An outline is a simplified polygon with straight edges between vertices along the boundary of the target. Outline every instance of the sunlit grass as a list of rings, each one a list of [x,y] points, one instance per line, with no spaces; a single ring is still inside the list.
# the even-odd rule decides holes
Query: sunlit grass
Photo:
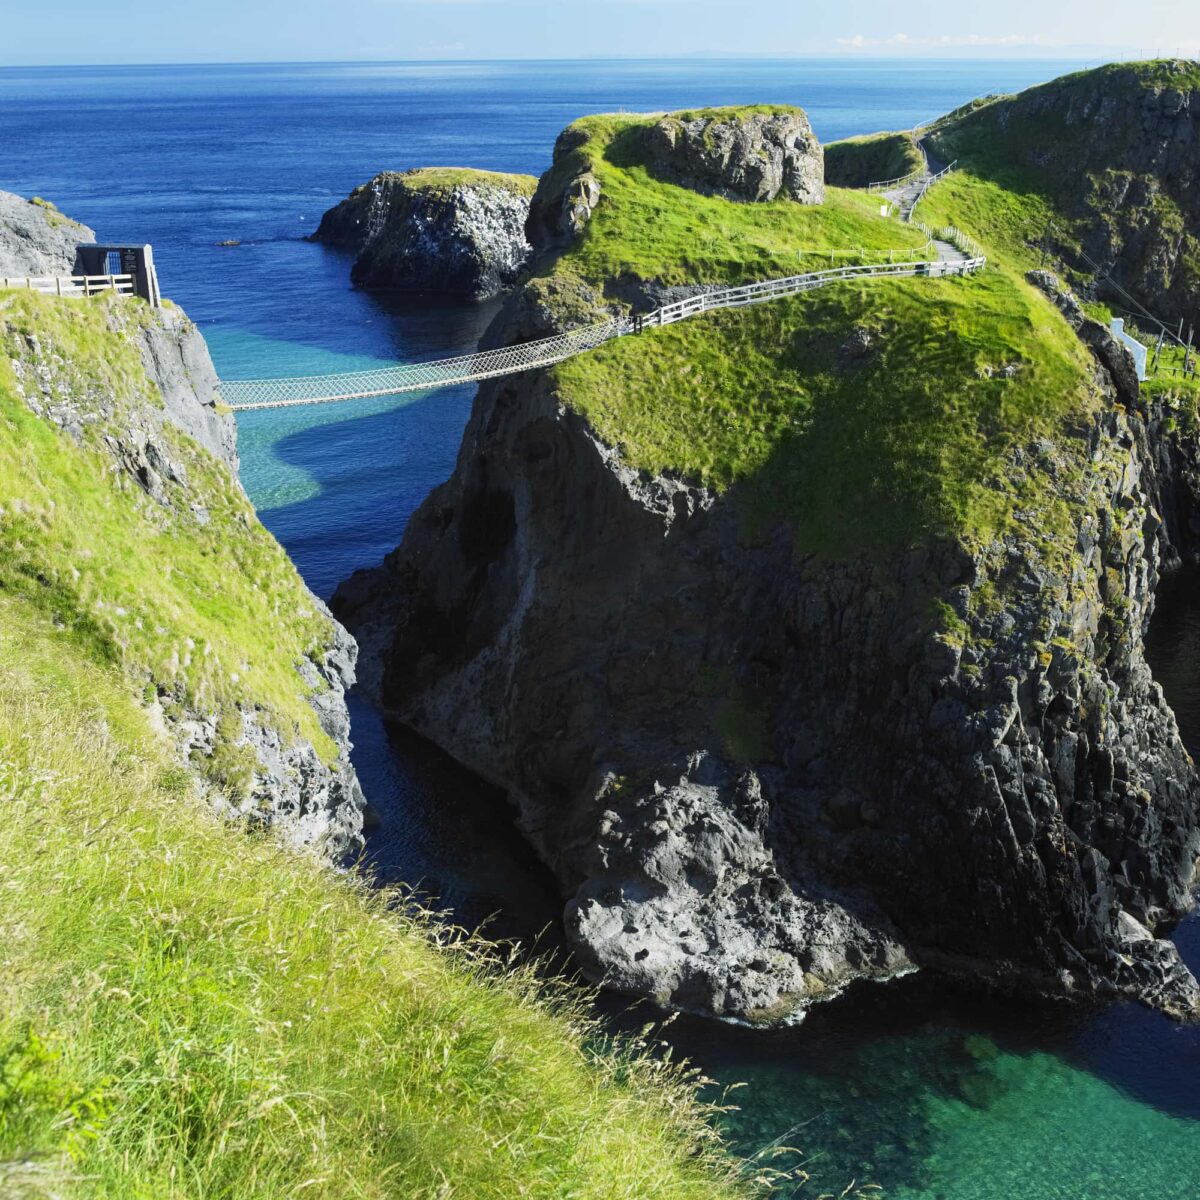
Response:
[[[585,118],[571,127],[583,141],[556,163],[545,189],[550,193],[578,171],[591,170],[601,183],[601,199],[580,240],[553,270],[568,270],[592,284],[623,278],[653,279],[670,284],[705,282],[741,283],[827,266],[829,251],[852,252],[855,257],[836,261],[886,261],[889,255],[919,259],[927,257],[924,234],[881,216],[879,197],[831,188],[823,205],[803,205],[787,199],[753,205],[701,194],[658,179],[640,147],[639,134],[655,118],[609,115]]]
[[[10,597],[0,604],[0,1193],[130,1200],[346,1198],[676,1198],[731,1197],[753,1193],[753,1182],[722,1151],[687,1078],[632,1045],[612,1046],[585,1015],[580,993],[539,982],[527,967],[498,971],[491,949],[476,940],[457,940],[392,896],[221,822],[201,803],[116,670],[97,667],[68,635]]]
[[[307,700],[311,688],[294,668],[305,655],[320,659],[333,634],[285,553],[260,523],[229,470],[171,425],[153,435],[185,473],[182,484],[162,479],[168,504],[159,504],[120,466],[107,437],[133,447],[148,410],[162,404],[143,371],[135,339],[119,323],[150,320],[148,308],[126,300],[70,300],[10,291],[0,317],[0,586],[49,615],[99,658],[119,663],[131,676],[160,690],[166,700],[214,711],[240,704],[267,707],[285,736],[303,736],[329,759],[336,753]],[[45,407],[65,402],[87,415],[76,437],[32,412],[19,387]],[[50,363],[47,389],[28,372],[19,380],[12,360]],[[42,359],[28,353],[27,338],[37,338]]]

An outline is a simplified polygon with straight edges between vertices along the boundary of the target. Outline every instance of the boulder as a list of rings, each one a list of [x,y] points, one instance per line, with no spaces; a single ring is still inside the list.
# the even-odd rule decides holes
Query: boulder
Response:
[[[793,109],[770,113],[721,110],[702,115],[670,114],[649,127],[644,137],[652,171],[664,179],[702,193],[748,202],[768,202],[781,197],[805,204],[821,204],[825,195],[823,150],[803,110]]]
[[[47,201],[31,200],[0,190],[0,276],[56,276],[72,274],[78,244],[95,242],[95,234],[91,229],[66,217]]]

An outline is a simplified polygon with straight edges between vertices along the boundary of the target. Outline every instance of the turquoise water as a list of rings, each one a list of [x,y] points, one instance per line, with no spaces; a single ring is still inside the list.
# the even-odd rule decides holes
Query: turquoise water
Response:
[[[165,289],[199,323],[226,377],[326,372],[469,351],[490,317],[490,309],[372,297],[349,288],[346,256],[302,241],[328,206],[380,168],[463,163],[502,170],[541,171],[558,130],[582,112],[776,100],[803,104],[822,138],[907,126],[984,93],[1026,87],[1078,64],[1037,62],[692,61],[664,63],[400,64],[0,70],[0,188],[48,196],[108,238],[153,241]],[[774,1142],[802,1147],[812,1179],[802,1197],[873,1181],[901,1200],[1189,1200],[1200,1195],[1200,1035],[1131,1005],[1090,1012],[1000,1003],[919,975],[884,988],[865,987],[791,1031],[767,1034],[681,1020],[668,1030],[671,1043],[723,1086],[746,1081],[725,1124],[736,1147],[748,1154]],[[473,394],[468,390],[245,414],[239,420],[243,482],[315,591],[325,596],[353,569],[377,561],[398,542],[412,509],[451,471]],[[383,823],[370,848],[383,876],[420,884],[462,921],[554,948],[558,898],[553,884],[511,827],[500,796],[354,698],[355,764]],[[1193,619],[1195,586],[1167,606],[1155,635],[1155,667],[1195,744],[1200,745],[1200,621]],[[1200,922],[1178,932],[1186,957],[1200,969]],[[602,1006],[619,1027],[650,1019],[610,999]]]

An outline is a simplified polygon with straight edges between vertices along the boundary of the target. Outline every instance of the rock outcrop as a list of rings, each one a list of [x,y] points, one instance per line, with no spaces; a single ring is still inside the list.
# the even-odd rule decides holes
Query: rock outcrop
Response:
[[[313,240],[357,251],[351,278],[358,287],[437,293],[483,300],[511,287],[529,258],[530,248],[524,235],[535,179],[496,173],[434,168],[402,173],[382,172],[324,215]]]
[[[69,275],[73,271],[77,245],[96,241],[92,229],[67,218],[47,201],[30,201],[11,193],[0,191],[0,277],[49,276]]]
[[[662,178],[695,191],[748,202],[767,202],[781,197],[805,204],[822,204],[825,195],[823,151],[806,116],[799,108],[775,111],[728,114],[720,109],[710,113],[668,115],[647,128],[644,137],[651,170]]]
[[[378,570],[357,575],[336,594],[333,608],[370,646],[385,647],[380,693],[387,708],[511,794],[525,829],[564,884],[567,928],[591,971],[611,984],[671,1004],[746,1020],[785,1015],[859,977],[886,978],[916,961],[1046,995],[1136,995],[1180,1015],[1196,1013],[1197,986],[1169,945],[1148,932],[1186,913],[1199,842],[1200,787],[1171,715],[1141,656],[1141,641],[1161,565],[1198,550],[1194,523],[1166,521],[1165,512],[1194,511],[1188,473],[1172,466],[1200,452],[1171,441],[1161,416],[1110,407],[1086,434],[1093,470],[1074,492],[1079,564],[1071,577],[1050,576],[1017,538],[972,557],[954,545],[914,550],[888,570],[796,560],[787,531],[748,547],[732,504],[670,478],[641,479],[540,381],[483,388],[454,475],[415,514],[402,545]],[[1052,447],[1029,446],[1012,470],[1054,469]],[[950,633],[929,622],[931,596],[953,614]],[[998,608],[979,599],[1000,586],[1016,600]]]
[[[389,711],[508,792],[524,830],[563,885],[566,929],[588,971],[611,986],[667,1004],[741,1021],[786,1021],[858,979],[881,980],[923,966],[1016,991],[1059,997],[1135,997],[1181,1018],[1200,1018],[1200,988],[1162,933],[1190,909],[1200,847],[1200,780],[1141,650],[1160,571],[1200,555],[1200,432],[1139,392],[1125,351],[1052,276],[1034,275],[1087,347],[1061,374],[1083,397],[1051,438],[1017,434],[986,485],[1045,504],[1057,523],[1051,533],[1033,509],[1002,534],[959,531],[906,537],[886,553],[803,554],[787,517],[757,510],[751,537],[737,482],[720,495],[684,478],[634,471],[543,373],[481,387],[452,478],[428,497],[383,565],[346,581],[332,604],[374,659],[367,682]],[[570,272],[538,274],[496,319],[494,340],[514,340],[584,319],[617,301],[622,280],[575,282]],[[530,212],[531,241],[549,256],[563,254],[594,163],[568,129]],[[865,371],[881,354],[878,328],[836,326],[840,343],[804,348],[839,373]],[[1028,363],[975,364],[966,383],[1027,370]],[[632,125],[615,152],[633,156],[643,126]],[[689,361],[681,385],[704,382]],[[1058,320],[1038,299],[1038,321]]]

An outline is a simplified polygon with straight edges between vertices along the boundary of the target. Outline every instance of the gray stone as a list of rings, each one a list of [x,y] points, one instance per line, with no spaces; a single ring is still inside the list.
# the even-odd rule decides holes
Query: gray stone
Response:
[[[648,128],[644,138],[653,173],[695,191],[748,202],[767,202],[781,197],[805,204],[821,204],[825,195],[823,150],[806,116],[799,108],[775,113],[747,113],[719,110],[700,116],[668,115]]]
[[[475,171],[476,181],[435,186],[425,181],[423,172],[383,172],[325,214],[313,240],[357,251],[351,277],[357,286],[415,292],[430,292],[484,299],[510,288],[529,259],[530,248],[524,236],[532,189],[516,185],[511,177]]]
[[[31,276],[64,276],[72,274],[77,244],[95,242],[95,235],[91,229],[68,218],[51,206],[36,204],[12,193],[0,191],[0,276],[18,277]]]

